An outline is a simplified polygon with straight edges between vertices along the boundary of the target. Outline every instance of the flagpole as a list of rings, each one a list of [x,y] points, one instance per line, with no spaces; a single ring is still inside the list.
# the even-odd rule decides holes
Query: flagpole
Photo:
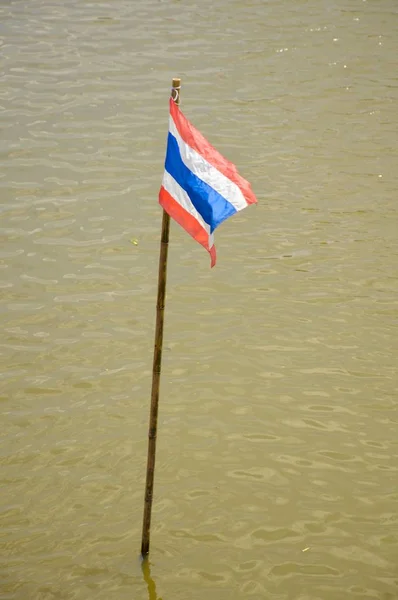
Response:
[[[164,317],[166,291],[167,271],[167,265],[170,219],[169,215],[163,210],[159,265],[156,320],[153,362],[152,383],[150,414],[148,437],[148,450],[143,521],[141,551],[142,558],[149,554],[151,515],[153,496],[157,430],[158,408],[162,352]],[[180,92],[181,82],[180,78],[173,78],[172,85],[171,96],[178,106],[180,102]]]

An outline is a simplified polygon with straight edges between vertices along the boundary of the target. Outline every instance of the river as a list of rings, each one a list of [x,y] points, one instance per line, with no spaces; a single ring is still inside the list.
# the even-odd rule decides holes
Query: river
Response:
[[[395,0],[219,0],[111,0],[3,0],[0,5],[0,199],[1,499],[1,560],[0,595],[3,600],[354,600],[398,598],[398,321],[397,96],[398,14]],[[161,216],[157,198],[163,172],[171,78],[182,77],[181,109],[251,183],[259,203],[228,220],[216,232],[217,266],[210,270],[208,254],[174,223],[171,228],[164,347],[150,561],[143,569],[139,557],[141,535]]]

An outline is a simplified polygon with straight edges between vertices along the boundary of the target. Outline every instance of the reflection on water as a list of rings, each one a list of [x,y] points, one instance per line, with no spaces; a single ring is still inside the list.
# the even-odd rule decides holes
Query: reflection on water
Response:
[[[148,600],[163,600],[157,594],[155,581],[152,579],[151,574],[150,562],[148,558],[142,559],[142,571],[145,582],[147,586],[148,594]]]

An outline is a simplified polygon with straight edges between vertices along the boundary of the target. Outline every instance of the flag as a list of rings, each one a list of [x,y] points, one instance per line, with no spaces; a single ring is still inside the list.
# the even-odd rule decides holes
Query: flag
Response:
[[[216,252],[214,244],[214,230],[227,218],[257,201],[249,183],[239,175],[235,166],[221,155],[186,118],[172,98],[170,98],[170,113],[165,168],[159,199],[160,204],[167,213],[210,253],[212,268],[216,262]]]

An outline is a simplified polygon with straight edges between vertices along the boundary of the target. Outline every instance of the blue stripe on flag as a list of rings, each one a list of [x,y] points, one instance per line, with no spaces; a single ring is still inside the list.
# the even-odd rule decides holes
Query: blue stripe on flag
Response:
[[[210,227],[212,233],[220,223],[232,215],[237,212],[233,205],[214,189],[191,172],[187,166],[183,163],[176,138],[169,131],[165,164],[165,169],[187,193],[192,203],[204,220]]]

